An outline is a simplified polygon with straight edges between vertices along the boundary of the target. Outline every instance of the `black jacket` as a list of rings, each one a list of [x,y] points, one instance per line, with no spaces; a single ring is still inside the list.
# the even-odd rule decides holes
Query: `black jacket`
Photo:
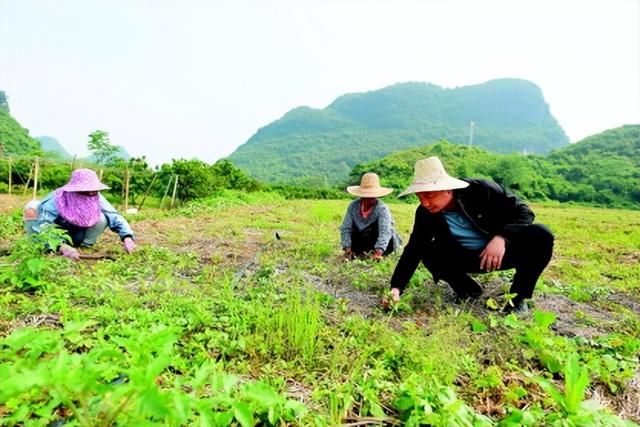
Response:
[[[488,240],[497,235],[504,237],[508,242],[515,226],[527,225],[532,224],[535,216],[531,209],[514,195],[510,193],[501,186],[491,181],[475,179],[463,179],[471,185],[465,188],[454,190],[454,196],[457,202],[457,207]],[[420,205],[416,211],[414,226],[409,240],[397,265],[391,280],[391,286],[403,290],[415,271],[428,245],[434,245],[441,240],[452,238],[448,225],[444,216],[441,212],[433,214]]]

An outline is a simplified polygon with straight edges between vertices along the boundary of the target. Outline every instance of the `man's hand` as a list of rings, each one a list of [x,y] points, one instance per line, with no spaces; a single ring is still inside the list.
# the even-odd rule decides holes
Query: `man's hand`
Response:
[[[480,255],[480,269],[490,272],[500,269],[506,248],[506,240],[502,236],[496,235],[487,245]]]
[[[135,250],[136,246],[135,242],[134,241],[131,237],[126,237],[123,241],[123,247],[126,252],[130,254]]]
[[[374,253],[372,254],[371,258],[376,261],[380,261],[381,260],[383,255],[383,251],[380,249],[375,249]]]
[[[343,258],[346,260],[352,260],[354,256],[351,247],[347,247],[343,249],[344,253],[343,254]]]
[[[400,301],[400,290],[397,288],[391,288],[390,292],[389,293],[390,299],[386,296],[383,297],[382,302],[382,306],[385,310],[390,308],[392,306]]]
[[[78,251],[74,248],[68,245],[64,244],[62,245],[61,245],[58,251],[61,255],[66,257],[74,261],[79,261],[80,259],[80,255]]]

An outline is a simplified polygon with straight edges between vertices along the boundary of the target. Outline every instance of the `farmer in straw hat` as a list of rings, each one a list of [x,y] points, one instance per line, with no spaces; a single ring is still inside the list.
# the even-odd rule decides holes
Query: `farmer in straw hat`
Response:
[[[438,157],[430,157],[416,162],[413,182],[400,196],[415,193],[421,202],[416,211],[413,231],[391,279],[391,299],[396,303],[421,260],[437,282],[440,278],[448,283],[460,299],[480,297],[482,290],[481,286],[467,274],[515,268],[515,273],[510,291],[515,296],[504,310],[522,312],[528,309],[525,299],[531,299],[537,280],[549,262],[552,254],[554,238],[547,226],[533,223],[534,214],[528,206],[494,182],[476,179],[457,179],[448,175]]]
[[[134,252],[135,247],[133,231],[126,220],[98,191],[110,188],[100,182],[95,172],[89,169],[78,169],[73,171],[69,182],[62,187],[50,193],[39,203],[35,204],[31,202],[25,207],[25,227],[28,234],[39,233],[43,227],[49,224],[53,224],[65,230],[71,239],[72,246],[64,244],[57,249],[60,254],[73,260],[78,260],[81,256],[75,247],[87,247],[92,246],[107,226],[120,236],[124,250],[128,253]]]
[[[372,252],[372,258],[378,260],[383,256],[391,253],[401,245],[401,240],[394,228],[393,221],[389,208],[377,198],[390,194],[394,189],[381,187],[377,173],[368,172],[362,176],[360,185],[347,187],[347,193],[360,197],[349,205],[340,229],[341,233],[341,242],[345,257],[350,258]]]

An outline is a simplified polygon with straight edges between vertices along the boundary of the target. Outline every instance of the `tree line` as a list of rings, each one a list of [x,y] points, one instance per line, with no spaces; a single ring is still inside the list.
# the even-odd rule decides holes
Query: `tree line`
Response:
[[[492,153],[478,147],[451,144],[445,141],[413,149],[398,152],[372,162],[363,163],[353,168],[345,185],[357,183],[364,172],[371,171],[378,173],[383,184],[398,189],[404,189],[411,181],[415,160],[430,156],[437,156],[442,159],[450,174],[460,177],[475,177],[492,179],[526,199],[533,201],[548,201],[571,202],[605,207],[640,208],[640,125],[628,125],[598,134],[565,148],[553,151],[547,155],[503,154]]]

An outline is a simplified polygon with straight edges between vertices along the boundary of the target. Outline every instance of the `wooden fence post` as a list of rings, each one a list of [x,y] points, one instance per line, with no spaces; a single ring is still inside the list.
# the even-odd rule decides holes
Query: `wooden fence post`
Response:
[[[124,201],[124,212],[126,213],[128,209],[129,189],[130,173],[128,168],[126,168],[125,173],[125,185],[124,192],[125,190]]]
[[[39,168],[39,157],[36,157],[35,159],[34,172],[34,176],[33,181],[34,179],[33,190],[33,199],[35,200],[37,197],[38,182]]]
[[[23,192],[23,195],[25,195],[28,190],[29,186],[29,185],[31,182],[33,172],[34,168],[34,165],[32,165],[31,170],[30,168],[28,179]]]
[[[11,195],[12,193],[12,160],[10,156],[8,159],[8,172],[9,170],[8,177],[8,194]]]
[[[157,177],[157,174],[154,174],[152,180],[143,197],[138,207],[139,212],[141,210],[144,203]]]
[[[165,199],[167,196],[174,176],[172,175],[171,175],[164,193],[160,204],[160,209],[162,209]]]
[[[174,186],[172,196],[171,207],[173,207],[175,202],[176,193],[178,184],[178,175],[176,175],[175,178]]]

